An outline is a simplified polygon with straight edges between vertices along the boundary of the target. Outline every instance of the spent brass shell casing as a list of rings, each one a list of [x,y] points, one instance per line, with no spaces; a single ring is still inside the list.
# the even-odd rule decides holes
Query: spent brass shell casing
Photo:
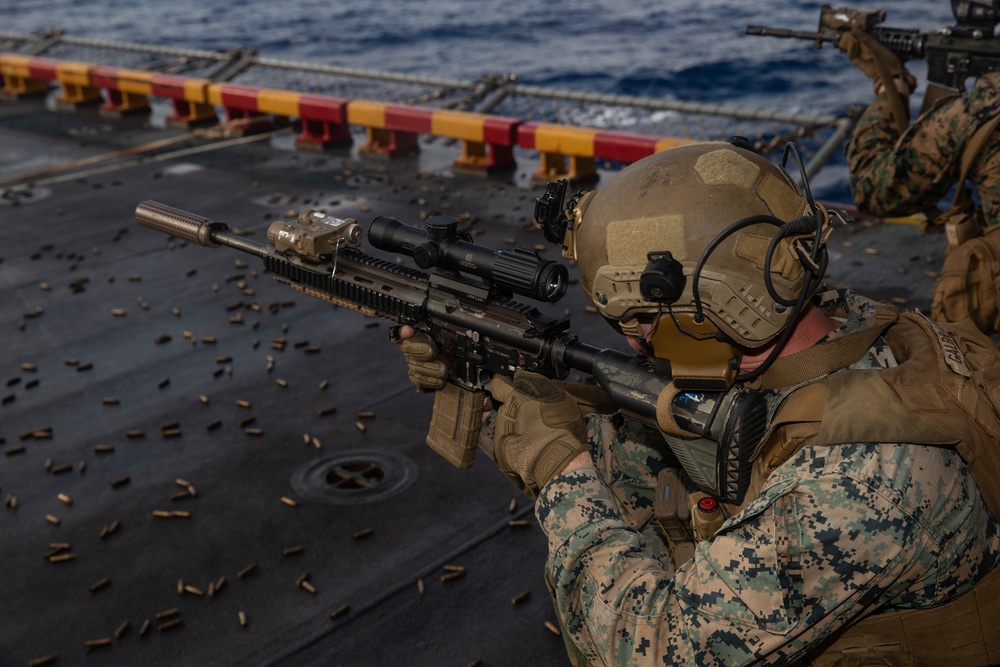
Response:
[[[250,574],[256,569],[256,565],[254,564],[248,566],[242,570],[237,573],[237,577],[241,579],[244,578]]]
[[[513,528],[524,527],[529,527],[530,523],[526,520],[508,520],[508,526]]]
[[[57,526],[61,524],[60,519],[50,514],[46,514],[45,519],[51,524]]]
[[[215,584],[214,582],[210,582],[207,589],[206,593],[207,597],[212,598],[214,597],[216,591],[215,588]]]
[[[447,572],[465,572],[465,567],[460,565],[445,565],[441,568]]]
[[[171,517],[171,512],[163,510],[155,510],[151,512],[153,516],[159,518],[167,518]]]
[[[179,437],[182,435],[182,431],[179,429],[166,429],[161,432],[162,436],[166,438]]]
[[[460,578],[464,576],[464,572],[450,572],[441,576],[440,579],[441,582],[446,582],[454,580]]]
[[[314,586],[308,581],[301,581],[300,587],[304,589],[312,594],[316,594],[316,590]]]
[[[217,342],[217,338],[213,336],[203,336],[201,340],[202,340],[203,343],[208,344],[214,344]]]
[[[258,436],[263,435],[263,429],[255,427],[245,428],[245,433],[248,435]]]
[[[328,416],[333,414],[337,411],[335,407],[327,407],[323,408],[320,408],[318,411],[319,416]]]
[[[179,614],[179,608],[171,608],[166,610],[159,612],[154,616],[156,620],[161,620],[165,619],[170,618]]]
[[[123,309],[117,308],[110,311],[112,315],[117,317],[121,317],[126,315],[126,311]]]
[[[115,397],[102,397],[102,403],[106,405],[119,405],[120,403],[119,399]]]
[[[238,619],[241,627],[247,627],[247,617],[244,611],[238,611]]]
[[[304,547],[300,546],[296,546],[283,550],[282,555],[288,557],[286,556],[291,556],[299,554],[304,551]]]
[[[199,395],[199,400],[202,404],[207,405],[209,404],[209,400],[207,396],[203,395]]]
[[[324,379],[319,385],[319,391],[323,391],[327,389],[329,385],[329,381]]]
[[[71,471],[73,467],[69,464],[64,464],[57,467],[52,468],[51,474],[56,475]]]
[[[286,380],[282,379],[278,378],[280,379],[276,379],[276,383],[279,387],[286,388],[288,387],[288,383]]]
[[[364,432],[366,431],[366,427],[365,424],[360,421],[356,421],[355,424],[356,427],[359,431]]]
[[[317,449],[321,449],[322,445],[318,438],[313,437],[315,438],[312,438],[312,442],[313,446]]]
[[[151,622],[149,619],[145,619],[143,623],[140,627],[139,634],[141,636],[145,636],[151,626]]]
[[[112,488],[118,488],[129,483],[131,477],[125,476],[114,480],[111,484]]]
[[[358,419],[368,419],[375,418],[376,414],[375,412],[370,410],[365,410],[367,411],[362,411],[357,414]]]
[[[421,599],[425,596],[426,588],[423,578],[419,578],[417,584],[418,595]]]
[[[100,638],[98,639],[88,640],[84,642],[84,646],[89,649],[94,648],[110,646],[112,642],[111,638]]]
[[[130,621],[126,620],[117,627],[114,633],[114,637],[119,640],[124,634],[129,626],[129,622]]]
[[[162,624],[157,628],[160,633],[170,630],[179,626],[182,624],[182,619],[177,618]]]
[[[48,560],[53,563],[56,563],[69,561],[75,558],[74,554],[70,553],[63,553],[54,555],[48,557]]]
[[[56,659],[56,657],[52,655],[41,656],[41,657],[30,660],[27,667],[42,667],[54,663]]]
[[[334,620],[348,613],[350,609],[349,605],[345,604],[330,612],[330,619]]]
[[[287,497],[281,497],[281,502],[291,507],[297,507],[297,502]]]
[[[215,589],[216,593],[220,592],[224,586],[226,582],[225,576],[221,576],[215,583]]]
[[[26,451],[26,448],[22,445],[19,445],[8,448],[5,453],[8,456],[10,456],[22,453]]]
[[[236,401],[237,406],[243,408],[248,409],[251,407],[251,403],[249,401],[242,399],[240,399]]]
[[[517,506],[517,500],[516,498],[512,498],[509,504],[508,509],[508,513],[512,513],[516,510]]]
[[[95,445],[94,449],[95,453],[113,453],[115,448],[111,445]]]
[[[561,630],[554,624],[549,620],[544,621],[544,626],[552,633],[557,636],[561,636]]]
[[[127,437],[132,439],[144,437],[145,434],[143,430],[137,429],[133,429],[126,432]]]
[[[183,590],[187,593],[200,597],[204,596],[204,592],[200,589],[196,587],[189,585],[185,585]]]
[[[359,539],[367,537],[373,534],[373,529],[369,528],[365,528],[353,534],[352,537],[355,539]]]
[[[92,584],[89,589],[92,593],[97,592],[110,585],[110,578],[105,577]]]
[[[296,580],[295,585],[299,586],[311,576],[311,573],[307,572],[303,574]]]
[[[190,497],[191,495],[187,490],[183,490],[175,493],[170,496],[171,500],[179,500]]]
[[[530,594],[530,591],[524,591],[512,597],[511,602],[512,606],[515,606],[528,598]]]
[[[191,513],[187,511],[174,510],[170,512],[170,516],[178,518],[191,518]]]

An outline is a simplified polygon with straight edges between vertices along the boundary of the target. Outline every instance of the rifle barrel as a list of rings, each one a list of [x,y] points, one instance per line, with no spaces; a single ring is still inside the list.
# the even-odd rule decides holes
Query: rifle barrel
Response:
[[[808,40],[832,42],[838,41],[840,35],[834,34],[830,34],[812,31],[800,31],[781,28],[775,28],[757,25],[748,25],[744,34],[759,36],[768,36],[784,38],[806,39]]]
[[[262,256],[266,254],[266,247],[261,244],[247,240],[229,231],[228,225],[179,209],[151,200],[144,200],[137,205],[135,215],[137,222],[142,225],[177,238],[211,248],[225,245],[252,254]]]

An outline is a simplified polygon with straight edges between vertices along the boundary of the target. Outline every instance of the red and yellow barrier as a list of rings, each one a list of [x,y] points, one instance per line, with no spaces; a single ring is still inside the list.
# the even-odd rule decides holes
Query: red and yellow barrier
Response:
[[[73,105],[88,104],[100,101],[100,90],[91,84],[90,75],[95,65],[79,62],[54,60],[50,59],[12,54],[0,54],[0,73],[4,81],[2,92],[5,96],[16,98],[49,93],[52,82],[58,82],[62,88],[62,94],[56,100],[58,104]]]
[[[169,123],[190,124],[217,120],[216,107],[224,108],[226,121],[245,133],[271,128],[273,118],[299,118],[302,130],[295,140],[298,148],[322,148],[351,142],[350,125],[364,127],[368,140],[361,150],[393,156],[410,155],[419,151],[418,136],[423,134],[459,140],[463,152],[452,164],[458,170],[490,173],[515,167],[514,148],[538,150],[541,165],[532,177],[540,181],[562,178],[578,182],[597,179],[597,159],[629,164],[666,148],[693,142],[689,139],[661,137],[535,122],[471,112],[402,105],[368,100],[345,100],[334,97],[228,83],[215,83],[209,80],[0,52],[1,94],[13,98],[49,92],[54,81],[63,87],[58,102],[70,105],[102,102],[101,112],[120,114],[149,110],[149,96],[165,97],[173,101],[174,114],[167,119]]]
[[[518,145],[524,148],[534,148],[540,152],[540,169],[532,176],[536,180],[545,181],[560,178],[578,182],[586,182],[597,178],[596,159],[630,163],[664,149],[693,142],[689,139],[656,137],[645,135],[541,123],[523,123],[518,130]]]

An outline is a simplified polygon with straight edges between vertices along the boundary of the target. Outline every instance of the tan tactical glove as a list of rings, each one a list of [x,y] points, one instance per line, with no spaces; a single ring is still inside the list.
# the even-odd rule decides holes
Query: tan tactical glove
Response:
[[[427,393],[439,390],[444,387],[448,374],[448,367],[446,362],[438,356],[438,351],[437,347],[429,335],[420,331],[411,337],[403,339],[399,339],[398,330],[389,335],[394,343],[398,343],[408,365],[408,375],[411,382],[416,388],[418,392]]]
[[[512,381],[499,375],[491,381],[490,392],[494,399],[502,403],[498,410],[493,446],[497,464],[531,498],[537,497],[539,490],[580,452],[589,452],[590,448],[586,441],[586,429],[579,407],[572,397],[550,380],[538,374],[517,370]]]
[[[895,88],[895,79],[901,79],[908,87],[907,95],[916,88],[916,80],[903,65],[899,58],[875,38],[862,30],[854,29],[842,34],[837,46],[847,54],[851,62],[863,72],[872,81],[876,95],[883,84],[888,93],[890,88]]]

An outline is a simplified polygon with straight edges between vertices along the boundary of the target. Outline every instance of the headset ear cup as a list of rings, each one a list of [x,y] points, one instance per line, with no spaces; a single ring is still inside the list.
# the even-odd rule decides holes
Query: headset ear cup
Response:
[[[681,296],[686,284],[686,280],[681,263],[674,259],[670,252],[652,252],[648,254],[649,263],[640,276],[640,294],[648,301],[668,305],[675,303]]]

